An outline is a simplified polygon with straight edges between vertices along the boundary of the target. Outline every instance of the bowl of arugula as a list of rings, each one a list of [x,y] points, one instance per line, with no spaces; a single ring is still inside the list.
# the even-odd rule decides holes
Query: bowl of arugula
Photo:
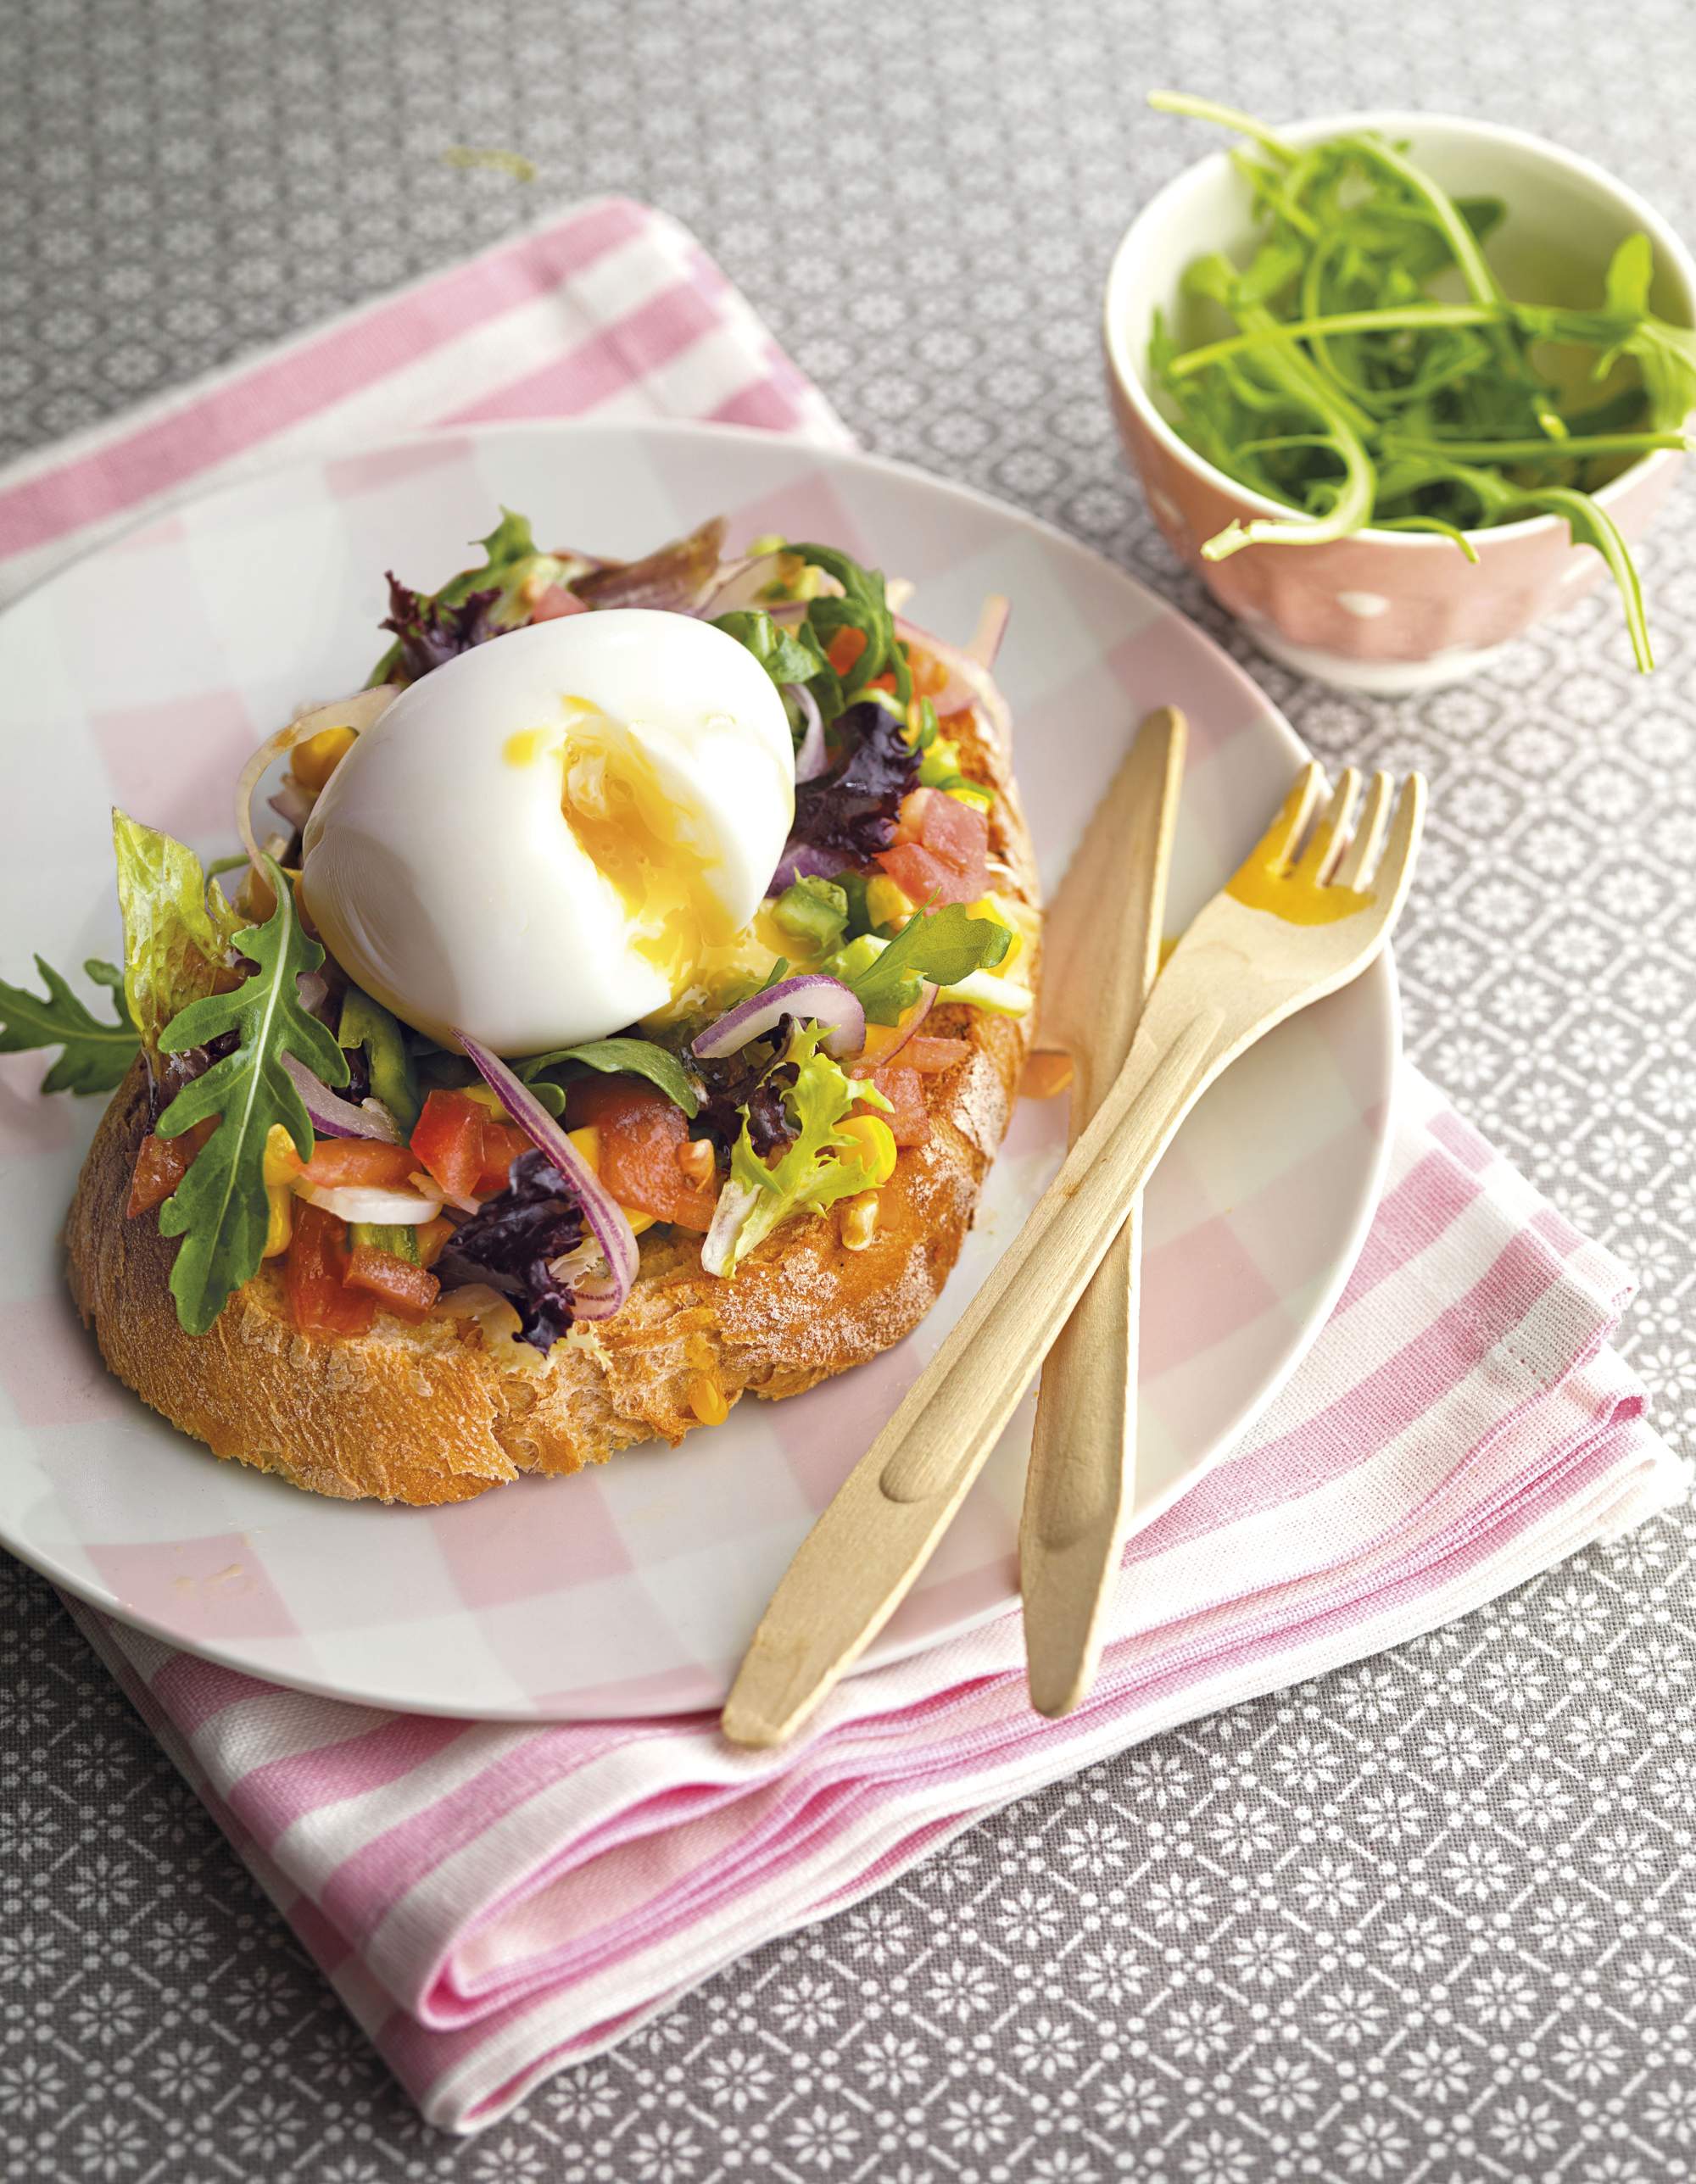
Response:
[[[1230,129],[1241,142],[1184,171],[1151,200],[1123,237],[1107,281],[1104,329],[1110,389],[1120,432],[1163,534],[1266,650],[1293,667],[1346,688],[1386,694],[1432,688],[1472,675],[1535,621],[1609,577],[1623,606],[1623,644],[1643,671],[1654,661],[1633,549],[1671,488],[1696,404],[1696,262],[1654,209],[1591,162],[1520,131],[1448,116],[1387,112],[1314,120],[1276,131],[1208,102],[1156,93],[1155,107]]]

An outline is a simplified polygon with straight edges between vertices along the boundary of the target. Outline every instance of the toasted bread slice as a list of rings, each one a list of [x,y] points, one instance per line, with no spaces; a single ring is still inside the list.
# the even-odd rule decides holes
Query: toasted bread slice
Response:
[[[925,1028],[968,1039],[971,1056],[951,1072],[923,1078],[932,1128],[929,1143],[901,1152],[869,1245],[848,1249],[836,1213],[786,1223],[727,1279],[701,1272],[699,1239],[665,1227],[644,1235],[639,1277],[626,1304],[610,1321],[577,1326],[546,1358],[483,1318],[432,1317],[416,1326],[381,1312],[368,1334],[326,1339],[301,1335],[292,1325],[274,1263],[236,1294],[207,1334],[192,1337],[180,1328],[167,1285],[173,1250],[152,1215],[125,1216],[136,1152],[148,1126],[148,1083],[139,1061],[103,1116],[75,1191],[66,1229],[71,1290],[111,1371],[173,1423],[214,1451],[331,1496],[428,1505],[464,1500],[526,1472],[571,1473],[650,1437],[672,1442],[745,1392],[779,1399],[871,1358],[908,1334],[935,1301],[957,1256],[982,1184],[1005,1131],[1033,1030],[1032,1017],[1015,1019],[952,1007],[937,1011]],[[997,788],[990,834],[997,890],[1034,910],[1039,904],[1035,866],[1006,752],[985,715],[976,711],[962,745],[967,770]]]

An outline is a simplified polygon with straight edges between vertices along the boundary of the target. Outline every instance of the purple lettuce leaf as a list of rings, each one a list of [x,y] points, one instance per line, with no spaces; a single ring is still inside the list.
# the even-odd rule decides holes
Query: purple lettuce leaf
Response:
[[[404,585],[389,571],[390,614],[378,625],[398,638],[389,660],[399,673],[392,678],[414,682],[455,656],[505,632],[505,626],[493,618],[503,596],[499,587],[473,592],[457,603],[416,592]]]
[[[455,1229],[448,1254],[455,1272],[485,1279],[510,1299],[520,1316],[522,1339],[546,1355],[572,1323],[573,1306],[571,1292],[553,1271],[553,1262],[580,1245],[587,1234],[583,1214],[564,1178],[538,1150],[521,1154],[510,1165],[507,1186]]]
[[[853,861],[865,863],[893,842],[900,803],[918,781],[918,757],[908,743],[900,722],[881,704],[868,700],[850,707],[835,722],[832,733],[840,747],[840,755],[829,772],[797,788],[795,819],[785,857],[801,850],[844,853]]]

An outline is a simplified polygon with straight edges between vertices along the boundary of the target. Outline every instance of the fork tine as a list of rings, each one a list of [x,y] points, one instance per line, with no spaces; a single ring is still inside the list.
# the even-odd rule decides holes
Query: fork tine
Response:
[[[1398,799],[1384,852],[1370,884],[1374,900],[1393,916],[1410,882],[1422,826],[1425,786],[1422,775],[1414,772],[1406,777]]]
[[[1350,889],[1358,889],[1381,839],[1389,807],[1392,778],[1386,772],[1375,772],[1354,835],[1331,875],[1332,883]]]
[[[1315,885],[1324,884],[1346,841],[1348,825],[1358,790],[1359,775],[1355,768],[1348,767],[1342,772],[1325,809],[1315,826],[1295,866],[1292,878]]]
[[[1289,863],[1296,847],[1309,822],[1325,784],[1322,768],[1315,762],[1310,762],[1297,777],[1273,820],[1243,863],[1242,871],[1285,870]]]

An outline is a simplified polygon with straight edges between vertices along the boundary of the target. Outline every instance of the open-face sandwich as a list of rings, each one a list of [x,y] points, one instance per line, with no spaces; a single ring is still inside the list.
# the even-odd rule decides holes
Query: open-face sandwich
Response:
[[[993,601],[973,648],[957,652],[895,617],[882,577],[829,547],[766,541],[727,562],[718,523],[634,564],[538,551],[526,521],[506,513],[477,566],[425,596],[391,581],[390,647],[364,692],[306,713],[256,752],[236,792],[246,855],[207,873],[190,849],[119,812],[114,821],[126,962],[89,971],[122,991],[107,1025],[43,965],[47,999],[0,985],[0,1047],[62,1044],[49,1089],[112,1089],[68,1222],[71,1288],[113,1373],[210,1448],[324,1494],[430,1504],[466,1498],[526,1471],[569,1473],[635,1442],[718,1422],[744,1392],[784,1397],[872,1357],[909,1332],[941,1290],[1005,1128],[1029,1039],[1040,925],[1034,865],[1010,771],[1007,714],[988,671],[1005,608]],[[266,772],[283,766],[271,833],[256,838],[250,808]]]

